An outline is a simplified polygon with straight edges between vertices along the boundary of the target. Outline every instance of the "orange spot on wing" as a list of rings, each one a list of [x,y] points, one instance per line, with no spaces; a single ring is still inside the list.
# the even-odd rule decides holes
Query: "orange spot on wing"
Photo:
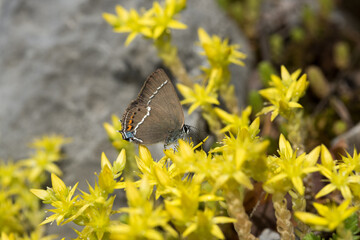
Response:
[[[132,119],[134,118],[134,113],[130,118],[129,122],[128,123],[127,131],[129,131],[134,127],[130,125],[134,122],[133,121]]]

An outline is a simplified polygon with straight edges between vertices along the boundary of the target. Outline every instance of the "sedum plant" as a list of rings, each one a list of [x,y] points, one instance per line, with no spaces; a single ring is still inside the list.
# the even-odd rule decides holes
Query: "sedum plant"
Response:
[[[61,151],[61,147],[70,140],[58,135],[46,136],[34,140],[30,145],[34,152],[26,159],[22,159],[15,162],[10,160],[6,161],[0,160],[0,232],[2,240],[23,239],[37,239],[48,240],[55,239],[56,235],[51,235],[45,236],[43,227],[39,225],[44,217],[44,213],[41,209],[41,205],[37,197],[30,192],[28,188],[40,188],[47,180],[47,174],[50,173],[62,174],[62,170],[55,164],[64,157]]]
[[[238,51],[239,46],[231,44],[217,36],[209,36],[202,27],[198,31],[200,44],[209,62],[209,67],[201,67],[204,72],[202,84],[195,83],[188,76],[177,54],[177,48],[171,44],[171,29],[186,29],[185,25],[176,18],[186,6],[186,0],[166,0],[163,6],[155,1],[152,8],[141,13],[133,9],[127,10],[120,6],[116,6],[116,14],[104,13],[103,17],[113,28],[115,32],[129,33],[125,45],[130,44],[136,36],[140,35],[152,41],[160,57],[180,82],[177,86],[184,98],[182,104],[190,104],[189,113],[199,110],[217,138],[217,145],[206,151],[190,142],[180,140],[175,149],[166,149],[162,158],[154,159],[146,146],[139,145],[138,155],[133,145],[123,140],[117,131],[122,128],[117,116],[112,116],[112,124],[105,122],[104,127],[113,145],[119,152],[117,159],[111,163],[104,152],[101,157],[101,170],[94,185],[89,184],[87,191],[77,189],[78,184],[67,186],[58,176],[60,171],[52,162],[41,165],[41,169],[51,171],[51,187],[41,190],[41,184],[33,186],[31,192],[53,208],[48,210],[51,214],[42,224],[54,222],[61,225],[72,222],[78,226],[74,229],[79,239],[226,239],[222,224],[232,224],[239,239],[258,239],[251,232],[252,222],[245,209],[244,202],[247,192],[254,189],[255,184],[259,184],[271,199],[275,210],[277,231],[283,239],[321,239],[313,231],[318,230],[333,232],[333,239],[357,239],[359,218],[359,154],[355,151],[353,155],[348,154],[335,161],[325,146],[318,146],[310,151],[304,147],[306,128],[302,123],[304,114],[299,100],[304,95],[308,85],[307,77],[298,70],[291,74],[282,65],[280,77],[272,74],[268,80],[269,87],[258,92],[268,103],[251,119],[252,108],[248,107],[242,111],[237,107],[234,87],[230,85],[229,64],[243,65],[244,54]],[[319,199],[336,191],[343,196],[339,202],[331,201],[313,204],[319,215],[306,211],[307,177],[314,172],[319,172],[329,183],[314,196]],[[285,134],[279,134],[278,150],[276,155],[267,154],[270,142],[261,136],[261,116],[271,113],[271,122],[280,119]],[[118,190],[126,192],[127,206],[119,208],[114,207]],[[13,239],[12,232],[2,230],[2,239]],[[124,174],[126,165],[132,165],[130,175]],[[39,177],[39,170],[33,170],[33,179]],[[291,209],[286,208],[288,199],[292,205]],[[220,107],[220,101],[225,102],[225,108]]]

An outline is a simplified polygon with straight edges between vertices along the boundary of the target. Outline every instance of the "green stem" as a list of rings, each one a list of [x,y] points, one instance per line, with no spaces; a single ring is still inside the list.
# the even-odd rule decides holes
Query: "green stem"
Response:
[[[210,108],[204,109],[202,111],[202,115],[203,117],[207,122],[211,132],[215,134],[216,136],[217,141],[221,141],[223,139],[224,135],[220,132],[221,128],[220,120],[213,109],[214,108],[208,107]]]
[[[220,93],[224,101],[227,108],[231,113],[235,114],[239,114],[239,111],[237,99],[235,95],[235,90],[234,86],[229,84],[225,87],[220,88]]]
[[[292,113],[288,119],[288,121],[285,125],[286,130],[288,134],[288,138],[292,145],[294,149],[297,149],[299,154],[303,153],[305,150],[304,141],[307,135],[306,128],[304,123],[303,112],[301,109],[300,111],[296,111]]]
[[[345,227],[343,223],[341,224],[336,228],[337,238],[335,239],[340,240],[350,240],[354,239],[352,234],[350,230],[345,228]]]
[[[158,52],[158,56],[162,59],[165,65],[170,69],[173,74],[178,80],[181,83],[189,87],[193,86],[193,82],[190,79],[182,62],[178,56],[177,52],[177,48],[171,44],[171,35],[169,34],[163,34],[161,37],[156,40],[155,40],[154,44]]]
[[[292,195],[290,192],[290,194],[292,198],[292,208],[293,212],[299,211],[303,211],[302,212],[306,211],[306,200],[304,196],[300,195],[297,193],[293,192]],[[297,225],[295,232],[296,236],[300,237],[299,238],[299,239],[303,239],[307,233],[308,233],[311,231],[309,227],[304,223],[295,218]]]
[[[296,111],[292,113],[288,119],[288,121],[285,125],[286,129],[288,133],[288,138],[291,143],[293,147],[297,152],[299,154],[305,152],[304,140],[305,140],[307,134],[303,116],[303,112],[301,109],[300,111]],[[313,199],[313,184],[311,174],[309,174],[304,177],[303,181],[305,186],[305,196],[301,196],[297,194],[295,197],[292,197],[293,207],[293,211],[306,211],[306,199]],[[304,223],[295,219],[297,223],[297,229],[296,234],[301,240],[309,231],[310,233],[310,228]]]

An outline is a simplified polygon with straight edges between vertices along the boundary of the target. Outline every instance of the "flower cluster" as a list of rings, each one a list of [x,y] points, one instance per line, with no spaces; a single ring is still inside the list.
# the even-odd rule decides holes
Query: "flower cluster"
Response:
[[[0,227],[1,239],[47,239],[49,240],[57,238],[55,235],[44,236],[44,228],[39,226],[44,216],[38,198],[29,191],[29,188],[38,188],[42,186],[47,179],[45,173],[50,173],[63,174],[56,164],[64,157],[61,153],[61,147],[70,140],[58,135],[51,136],[46,136],[34,140],[30,145],[34,149],[34,153],[29,158],[16,161],[18,162],[9,161],[5,162],[1,160],[0,165]]]
[[[230,63],[242,66],[244,66],[244,62],[242,60],[246,58],[246,55],[238,50],[240,47],[236,44],[229,45],[228,40],[221,40],[219,36],[214,35],[210,37],[204,29],[200,28],[198,30],[198,34],[200,42],[199,43],[204,50],[199,54],[206,56],[211,67],[202,67],[202,70],[205,72],[208,83],[207,89],[211,91],[215,92],[229,88],[230,74],[228,67]],[[226,96],[223,97],[227,100]]]
[[[186,25],[174,19],[177,13],[178,13],[186,7],[186,0],[167,0],[163,8],[158,2],[154,2],[152,8],[146,11],[142,14],[139,14],[136,10],[132,9],[128,11],[121,6],[120,5],[116,6],[116,15],[105,13],[103,15],[104,19],[112,26],[115,32],[125,33],[129,33],[125,45],[127,45],[131,43],[137,35],[142,35],[145,37],[151,38],[155,40],[159,38],[162,34],[166,32],[170,29],[185,29]]]
[[[126,152],[122,149],[116,161],[111,164],[104,153],[101,158],[101,171],[98,175],[99,179],[94,188],[89,185],[89,193],[80,190],[81,194],[75,194],[77,183],[72,187],[66,187],[63,181],[54,174],[52,176],[52,187],[46,190],[32,189],[32,192],[46,203],[52,205],[53,209],[48,210],[54,213],[45,220],[43,224],[55,221],[59,224],[65,224],[71,221],[83,227],[81,231],[76,230],[80,238],[91,238],[95,236],[99,239],[109,234],[112,239],[162,239],[184,237],[192,239],[209,238],[224,239],[224,235],[218,225],[224,223],[233,223],[238,220],[224,215],[223,202],[233,190],[240,191],[243,196],[245,188],[253,189],[252,179],[259,180],[266,170],[266,152],[268,141],[263,141],[256,135],[259,131],[259,118],[252,122],[247,119],[249,111],[246,111],[243,116],[244,121],[238,129],[238,133],[225,138],[220,146],[207,153],[203,150],[196,150],[200,146],[194,146],[190,143],[180,140],[176,151],[171,149],[165,150],[165,156],[158,161],[154,161],[149,150],[145,146],[139,145],[139,156],[135,157],[140,179],[134,182],[125,181],[121,176],[125,166]],[[128,201],[128,207],[113,211],[114,196],[109,195],[116,189],[125,189]],[[164,200],[164,204],[157,207],[151,199],[152,194],[157,199],[161,196]],[[120,214],[121,221],[117,220],[111,221],[109,217],[114,214]],[[110,134],[111,127],[107,126],[107,130]]]
[[[303,178],[308,174],[319,170],[316,165],[320,152],[320,147],[317,147],[310,152],[309,154],[303,153],[298,156],[297,151],[292,149],[290,142],[289,143],[281,133],[279,141],[279,151],[278,149],[279,156],[269,156],[268,159],[269,173],[268,180],[265,182],[264,187],[265,190],[270,193],[279,192],[287,192],[293,189],[295,189],[299,195],[304,195],[304,191]]]
[[[112,165],[104,153],[102,154],[101,161],[101,166],[102,170],[98,176],[98,183],[95,183],[95,187],[92,187],[89,183],[89,193],[81,191],[82,195],[74,195],[78,185],[78,182],[72,187],[67,187],[63,181],[53,173],[51,176],[52,188],[48,188],[47,190],[37,189],[32,189],[31,192],[39,198],[43,200],[44,203],[52,205],[54,208],[48,211],[55,213],[43,221],[42,224],[44,224],[55,221],[59,224],[65,224],[72,221],[75,223],[84,227],[82,231],[76,231],[80,238],[96,237],[98,239],[102,239],[104,235],[109,233],[108,227],[110,226],[110,215],[116,214],[113,211],[113,204],[115,197],[110,195],[116,189],[117,185],[116,179],[120,177],[125,166],[126,157],[125,150],[122,150]]]
[[[231,63],[243,66],[245,65],[241,59],[245,59],[246,55],[238,50],[240,47],[239,45],[229,45],[227,38],[223,41],[217,36],[215,35],[211,37],[207,34],[205,30],[201,28],[199,28],[198,32],[200,43],[204,51],[200,53],[206,56],[212,68],[219,69],[226,67]]]
[[[336,239],[355,239],[356,230],[351,232],[344,222],[360,209],[360,156],[355,150],[353,155],[348,154],[340,160],[334,160],[325,145],[319,146],[308,152],[304,144],[303,128],[299,100],[305,94],[308,84],[305,74],[300,76],[300,69],[291,74],[285,67],[281,66],[281,77],[271,75],[270,87],[258,92],[271,103],[257,114],[271,113],[271,122],[279,115],[287,120],[284,125],[286,136],[280,134],[277,156],[267,154],[270,142],[260,137],[260,117],[251,120],[251,108],[247,107],[240,113],[233,85],[229,86],[230,78],[229,64],[243,66],[246,55],[239,51],[239,45],[233,45],[217,36],[209,36],[202,27],[198,30],[199,42],[203,50],[201,54],[208,58],[209,66],[201,68],[205,72],[202,84],[194,84],[187,75],[184,67],[177,55],[177,48],[171,45],[171,29],[185,29],[186,25],[176,20],[177,14],[185,8],[187,0],[166,0],[164,5],[154,2],[152,8],[139,12],[133,9],[127,10],[120,6],[116,6],[116,14],[103,13],[103,17],[113,28],[115,32],[129,33],[125,45],[130,44],[138,34],[152,40],[160,57],[181,84],[176,85],[184,98],[181,104],[190,104],[189,114],[201,107],[202,115],[217,138],[217,145],[207,152],[181,139],[175,149],[166,149],[161,160],[154,159],[148,149],[140,144],[137,157],[133,144],[121,139],[119,117],[112,116],[112,124],[105,123],[104,127],[114,146],[121,153],[112,164],[103,153],[101,157],[101,169],[94,187],[89,185],[88,193],[80,190],[80,194],[76,194],[78,184],[68,188],[58,176],[62,172],[54,163],[59,156],[48,155],[47,151],[59,150],[58,145],[37,141],[34,145],[43,149],[40,154],[26,161],[27,166],[36,163],[39,167],[34,168],[30,175],[32,179],[38,179],[43,171],[52,172],[52,187],[46,190],[32,189],[32,193],[54,208],[48,210],[53,213],[43,224],[55,221],[59,224],[65,224],[71,221],[83,229],[75,230],[80,239],[225,239],[219,224],[232,223],[240,238],[255,239],[251,232],[251,223],[243,205],[246,192],[254,189],[255,184],[271,195],[276,217],[277,229],[283,239],[295,239],[295,234],[303,240],[310,226],[317,230],[336,231]],[[318,172],[326,178],[328,184],[316,194],[316,199],[332,193],[339,193],[345,200],[339,205],[313,203],[320,216],[306,212],[306,180],[312,172]],[[114,190],[125,189],[128,206],[114,210]],[[287,193],[292,201],[292,213],[287,207]],[[8,197],[5,193],[0,195],[0,202]],[[220,106],[220,102],[225,104],[225,110],[212,105]],[[12,238],[7,232],[2,238]],[[125,171],[125,161],[127,169],[131,164],[130,171]],[[316,163],[320,155],[321,163]],[[137,174],[128,176],[126,172]],[[3,177],[2,182],[10,181]],[[296,229],[292,220],[296,220]],[[357,221],[352,224],[357,227]]]
[[[281,66],[281,78],[275,75],[271,75],[271,80],[269,83],[271,87],[266,89],[260,90],[259,93],[270,102],[270,106],[263,108],[259,114],[265,114],[271,112],[271,121],[273,121],[279,114],[285,118],[289,118],[294,108],[303,108],[298,102],[300,98],[304,95],[309,83],[306,78],[306,76],[304,73],[298,80],[298,78],[302,70],[298,70],[291,74],[287,70],[284,66]]]
[[[204,110],[208,109],[212,107],[212,103],[217,105],[220,103],[217,99],[217,95],[208,87],[205,88],[197,84],[195,84],[193,89],[184,85],[180,84],[177,85],[177,86],[179,90],[184,97],[184,100],[181,101],[182,104],[192,104],[188,111],[190,115],[195,109],[197,109],[199,106]]]
[[[109,228],[111,235],[111,239],[121,240],[134,239],[164,239],[162,234],[156,229],[160,228],[164,229],[165,235],[174,238],[178,236],[177,232],[169,225],[170,216],[167,211],[164,210],[162,206],[156,207],[154,206],[154,202],[148,199],[152,191],[152,187],[145,177],[139,183],[139,188],[137,188],[133,182],[126,182],[125,184],[127,200],[129,206],[125,208],[121,208],[118,212],[126,214],[127,218],[126,222],[122,223],[117,221],[114,221]]]
[[[347,152],[347,157],[343,156],[341,161],[334,160],[327,148],[322,144],[321,163],[317,165],[322,175],[326,177],[329,183],[317,193],[316,198],[319,198],[328,194],[336,190],[340,191],[343,198],[351,200],[355,197],[357,201],[360,199],[359,191],[360,187],[360,173],[359,164],[360,156],[355,149],[354,153],[352,158]]]
[[[343,222],[359,209],[359,207],[350,207],[349,209],[350,200],[346,200],[338,206],[331,204],[328,206],[317,203],[313,204],[320,216],[311,213],[305,212],[296,212],[295,215],[297,218],[310,225],[316,230],[329,231],[333,231],[337,228],[343,224]]]

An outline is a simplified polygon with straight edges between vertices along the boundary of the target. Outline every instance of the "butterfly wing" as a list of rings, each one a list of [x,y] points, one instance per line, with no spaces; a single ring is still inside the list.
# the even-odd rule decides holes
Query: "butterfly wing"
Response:
[[[132,136],[132,141],[143,144],[149,144],[164,141],[171,132],[181,129],[184,123],[184,116],[183,111],[175,90],[170,80],[166,74],[162,69],[158,69],[147,78],[138,96],[129,106],[125,112],[122,122],[123,126],[123,137],[126,132],[128,136]]]

